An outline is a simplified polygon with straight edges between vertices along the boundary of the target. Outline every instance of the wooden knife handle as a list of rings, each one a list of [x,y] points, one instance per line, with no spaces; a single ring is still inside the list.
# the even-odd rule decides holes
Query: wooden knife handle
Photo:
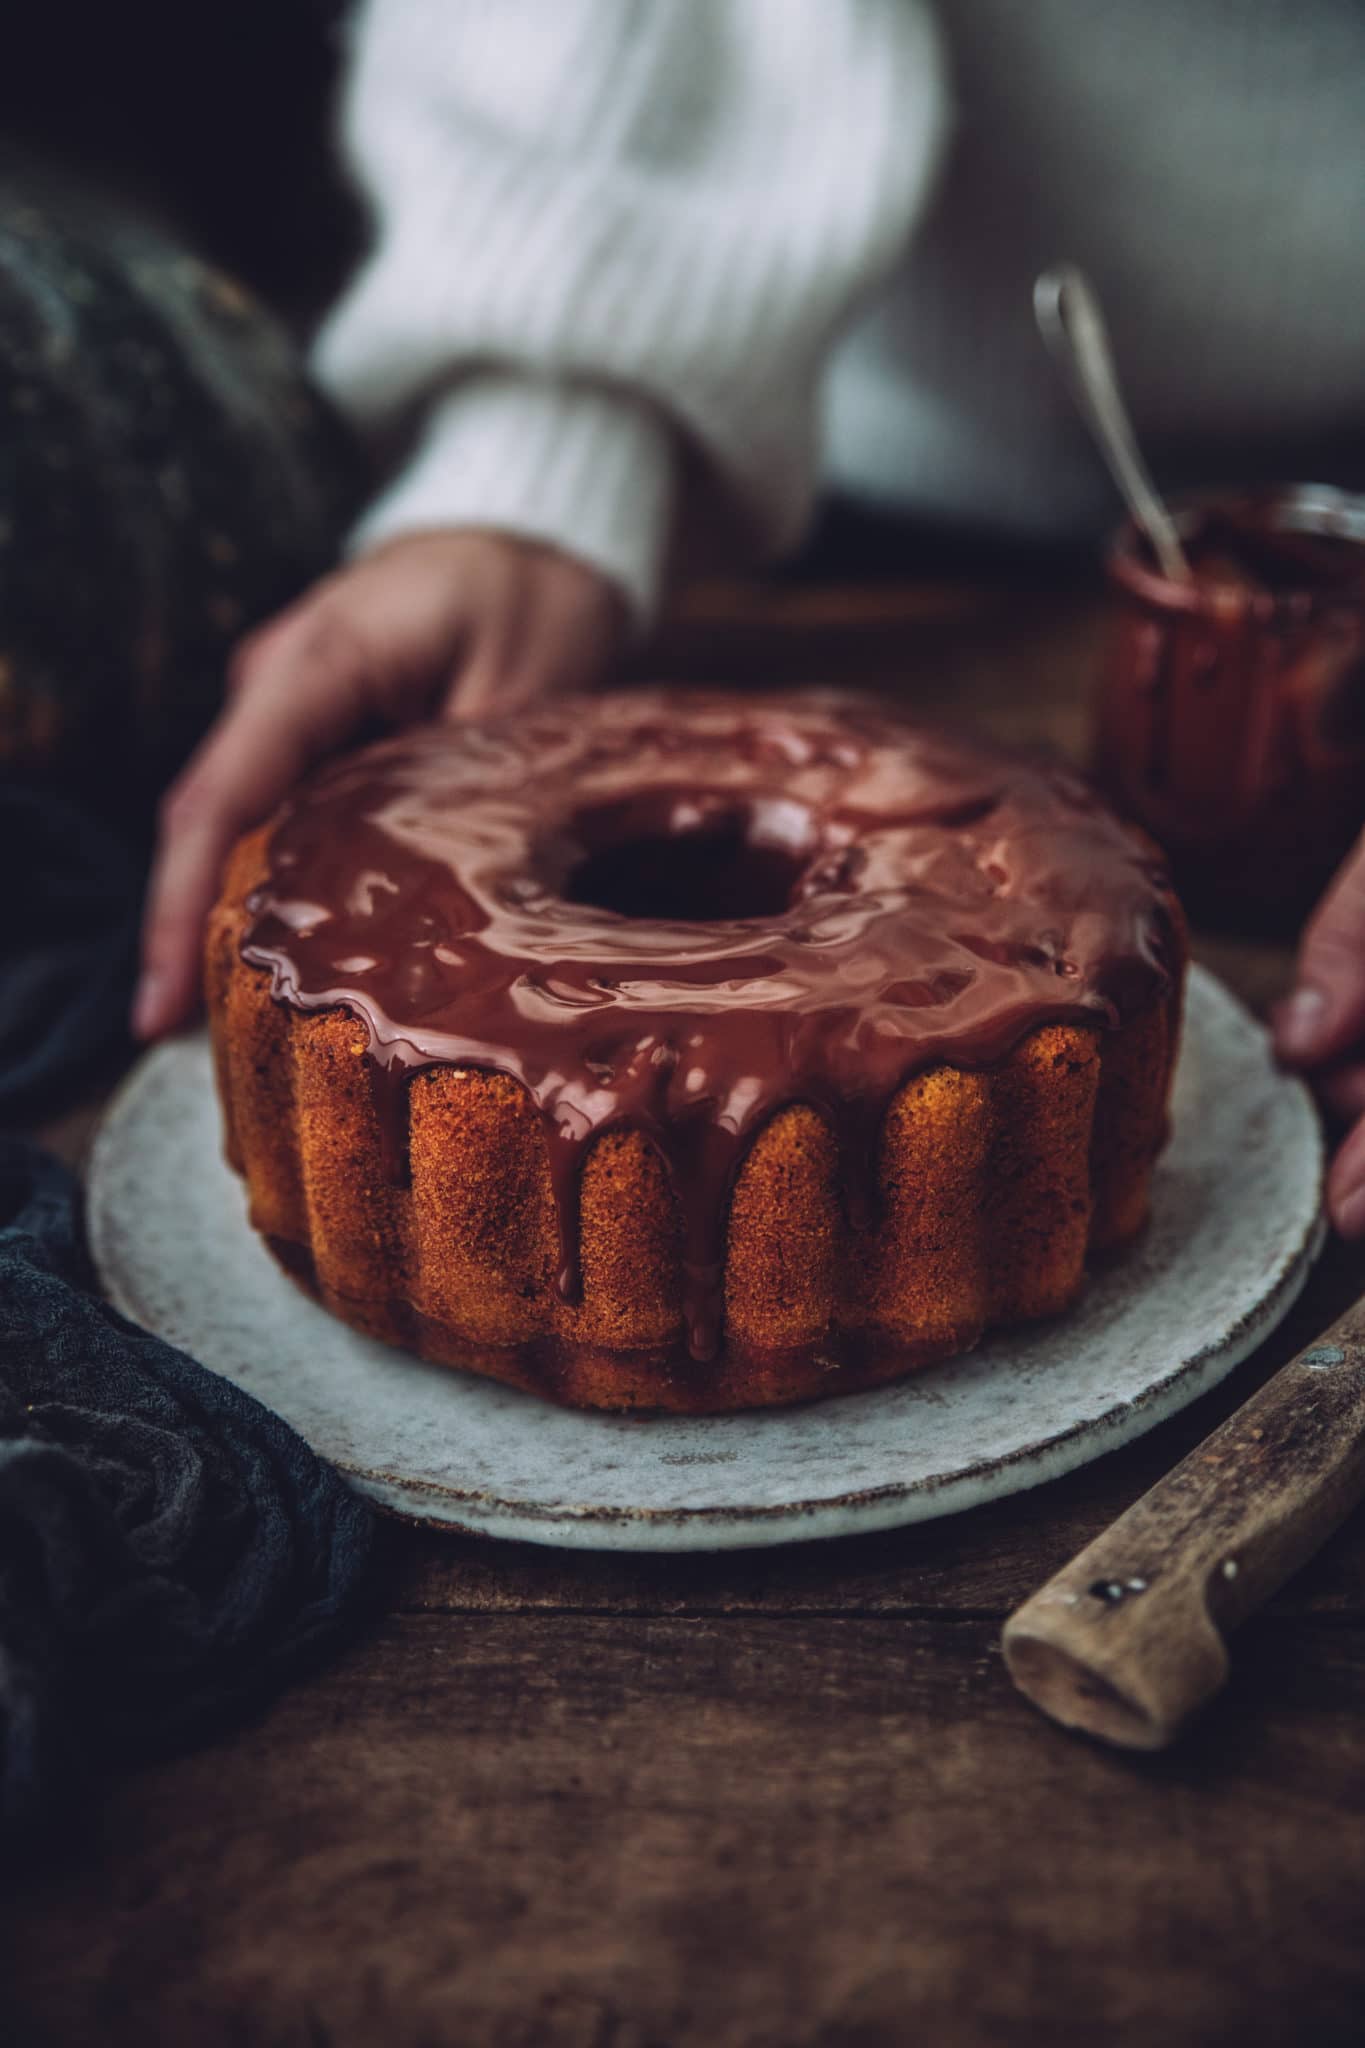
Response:
[[[1365,1303],[1363,1299],[1299,1355],[1010,1618],[1002,1635],[1005,1658],[1014,1683],[1053,1719],[1127,1748],[1161,1749],[1225,1681],[1230,1666],[1224,1638],[1302,1566],[1365,1495]]]

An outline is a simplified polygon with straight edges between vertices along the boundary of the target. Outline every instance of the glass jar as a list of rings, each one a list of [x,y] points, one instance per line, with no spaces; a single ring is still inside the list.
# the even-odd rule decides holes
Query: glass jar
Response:
[[[1188,585],[1163,577],[1145,540],[1130,524],[1120,531],[1107,558],[1112,604],[1098,712],[1095,757],[1096,774],[1113,799],[1165,847],[1180,891],[1197,914],[1260,928],[1303,915],[1365,824],[1365,499],[1329,487],[1304,485],[1237,495],[1205,495],[1176,509],[1196,580]]]

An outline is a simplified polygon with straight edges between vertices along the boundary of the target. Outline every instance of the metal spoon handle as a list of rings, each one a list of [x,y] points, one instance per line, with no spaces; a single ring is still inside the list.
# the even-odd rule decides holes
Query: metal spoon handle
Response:
[[[1034,286],[1034,313],[1043,339],[1065,373],[1076,403],[1089,425],[1114,480],[1133,517],[1151,541],[1164,576],[1173,581],[1192,582],[1192,571],[1174,524],[1143,461],[1118,384],[1107,328],[1097,299],[1084,274],[1073,265],[1057,265],[1041,273]]]

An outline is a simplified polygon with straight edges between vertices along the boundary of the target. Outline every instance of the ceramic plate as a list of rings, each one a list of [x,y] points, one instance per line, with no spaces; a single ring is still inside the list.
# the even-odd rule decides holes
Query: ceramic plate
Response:
[[[1158,1173],[1151,1231],[1132,1253],[1092,1279],[1078,1308],[1057,1323],[993,1336],[971,1355],[888,1387],[787,1410],[711,1417],[643,1419],[571,1412],[484,1380],[427,1364],[349,1331],[286,1281],[248,1226],[241,1186],[223,1162],[209,1051],[204,1037],[165,1044],[143,1060],[111,1107],[93,1154],[88,1205],[94,1255],[109,1296],[128,1314],[260,1397],[384,1508],[486,1534],[569,1547],[662,1550],[743,1547],[838,1536],[950,1514],[1041,1483],[1132,1440],[1206,1391],[1255,1348],[1293,1303],[1321,1241],[1322,1144],[1306,1090],[1274,1069],[1263,1031],[1209,975],[1194,972],[1175,1098],[1173,1139]]]

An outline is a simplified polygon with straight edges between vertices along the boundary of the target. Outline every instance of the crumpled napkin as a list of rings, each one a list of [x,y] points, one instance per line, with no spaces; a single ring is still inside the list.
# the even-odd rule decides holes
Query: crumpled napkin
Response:
[[[374,1525],[371,1510],[282,1421],[241,1390],[119,1315],[92,1292],[79,1232],[76,1182],[61,1164],[24,1142],[0,1138],[0,1841],[18,1837],[85,1791],[110,1767],[202,1739],[253,1708],[342,1643],[366,1605]]]

